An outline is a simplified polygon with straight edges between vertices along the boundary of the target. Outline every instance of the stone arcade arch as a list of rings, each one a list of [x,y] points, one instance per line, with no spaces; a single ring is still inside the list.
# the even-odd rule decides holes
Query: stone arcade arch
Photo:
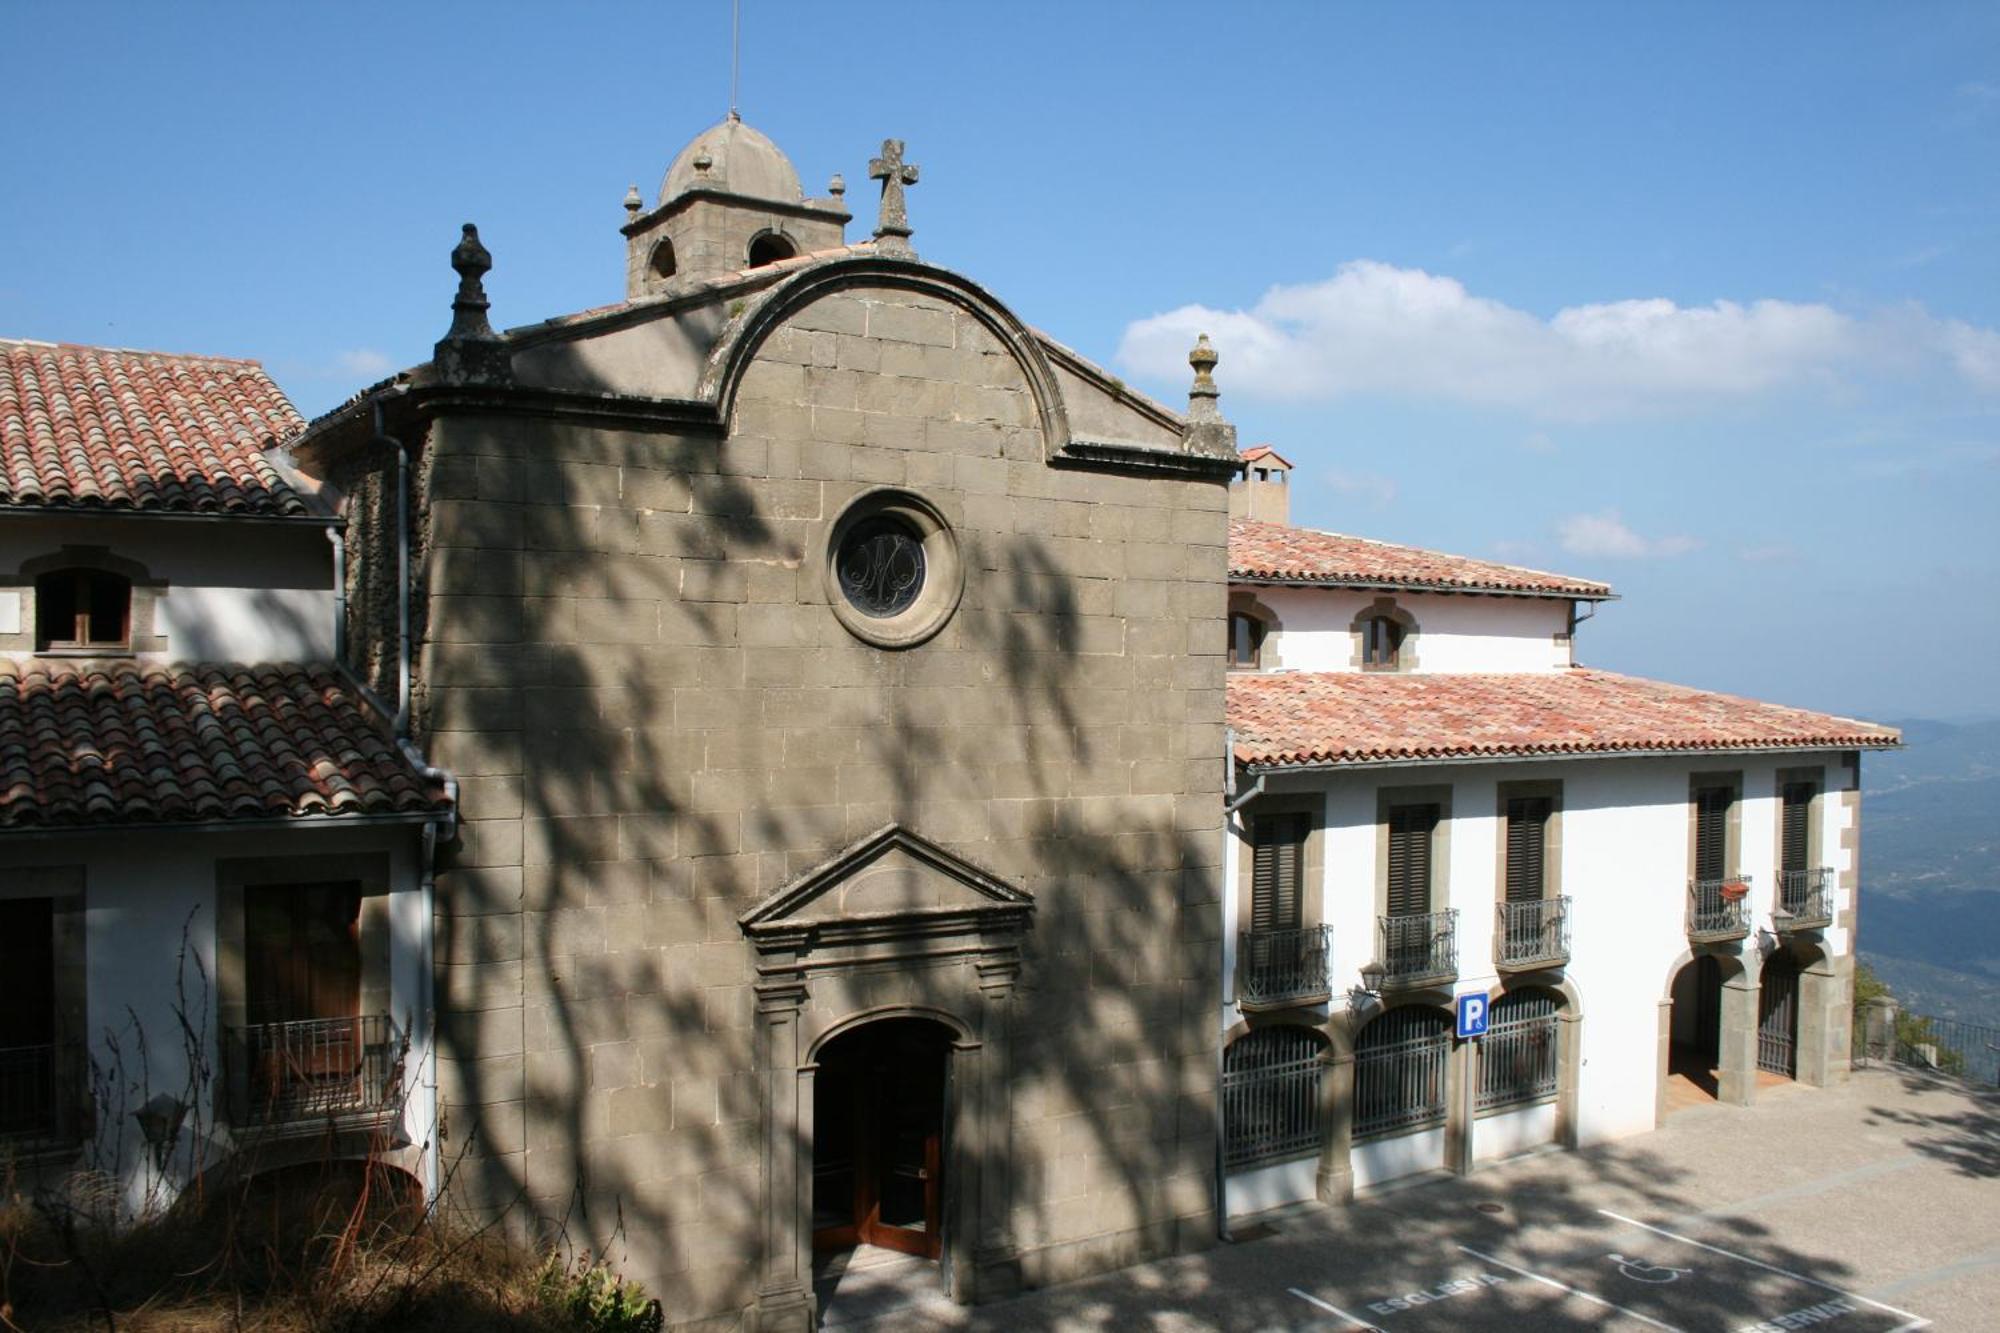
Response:
[[[1748,970],[1740,953],[1732,949],[1684,953],[1670,969],[1661,1007],[1657,1065],[1656,1124],[1665,1121],[1671,1093],[1677,1085],[1728,1104],[1749,1105],[1754,1096],[1757,1010],[1757,978]]]
[[[1020,938],[1032,920],[1031,896],[915,834],[891,824],[808,871],[738,919],[754,953],[761,1140],[762,1239],[754,1328],[804,1330],[816,1326],[817,1311],[811,1290],[815,1169],[834,1160],[818,1147],[819,1078],[852,1087],[855,1065],[902,1061],[897,1078],[908,1105],[884,1109],[876,1093],[874,1129],[849,1122],[831,1127],[852,1146],[857,1133],[876,1135],[872,1151],[883,1151],[881,1116],[903,1116],[922,1153],[936,1152],[936,1198],[918,1201],[927,1210],[921,1251],[940,1260],[944,1285],[956,1301],[1001,1294],[1019,1282],[1010,1222],[1013,1167],[1009,1134],[1013,991],[1020,964]],[[878,1213],[863,1236],[863,1217],[850,1218],[856,1240],[912,1234]]]
[[[1472,1159],[1476,1162],[1497,1160],[1550,1142],[1574,1149],[1578,1141],[1577,1115],[1581,1009],[1572,986],[1565,980],[1532,979],[1491,992],[1488,1033],[1477,1042],[1473,1073],[1474,1087]]]

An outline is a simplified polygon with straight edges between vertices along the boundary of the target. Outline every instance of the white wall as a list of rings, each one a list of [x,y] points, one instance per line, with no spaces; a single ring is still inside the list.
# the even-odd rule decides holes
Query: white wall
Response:
[[[390,856],[391,1014],[399,1029],[409,1022],[413,1037],[407,1068],[413,1087],[430,1062],[423,999],[422,914],[417,861],[420,831],[413,826],[313,828],[304,824],[289,829],[213,834],[96,830],[82,835],[42,838],[0,837],[0,881],[10,870],[32,866],[83,866],[89,1057],[107,1071],[122,1068],[123,1076],[111,1084],[116,1105],[98,1108],[100,1162],[118,1164],[128,1203],[138,1208],[148,1187],[131,1112],[157,1092],[181,1097],[190,1086],[187,1048],[180,1035],[177,1008],[186,1012],[206,1043],[202,1058],[215,1062],[217,861],[247,857],[298,858],[302,879],[310,879],[312,864],[328,855],[385,851]],[[411,1096],[406,1115],[413,1142],[423,1142],[434,1115],[425,1096]],[[206,1158],[212,1167],[227,1150],[226,1136],[212,1131]],[[213,1129],[212,1102],[201,1110],[203,1127]]]
[[[1571,663],[1569,644],[1556,642],[1555,636],[1567,631],[1570,602],[1564,599],[1397,592],[1395,605],[1417,618],[1416,669],[1420,673],[1543,672],[1563,669]],[[1385,593],[1362,590],[1279,587],[1236,587],[1233,591],[1250,592],[1276,615],[1280,628],[1268,643],[1276,643],[1275,662],[1267,646],[1264,669],[1329,672],[1354,670],[1352,621]]]
[[[1753,926],[1740,951],[1756,969],[1759,932],[1769,932],[1776,877],[1779,769],[1824,766],[1819,837],[1812,863],[1848,871],[1852,854],[1840,845],[1846,816],[1840,793],[1854,778],[1837,753],[1758,756],[1722,755],[1558,760],[1504,764],[1415,766],[1269,778],[1270,792],[1320,791],[1324,796],[1323,920],[1330,925],[1333,1004],[1341,1008],[1376,952],[1375,878],[1378,790],[1383,787],[1451,786],[1446,877],[1435,886],[1435,905],[1459,909],[1457,994],[1489,992],[1500,983],[1492,951],[1502,836],[1497,787],[1503,781],[1560,779],[1562,783],[1560,890],[1571,898],[1571,961],[1565,973],[1581,999],[1578,1136],[1585,1143],[1651,1130],[1655,1122],[1659,1007],[1689,949],[1686,931],[1689,779],[1693,772],[1740,771],[1743,777],[1739,868],[1752,879]],[[1228,968],[1232,968],[1243,825],[1232,820],[1222,905]],[[1849,932],[1833,927],[1822,936],[1829,954],[1851,951]],[[1850,890],[1835,894],[1835,916],[1852,904]],[[1225,1033],[1241,1018],[1231,1005],[1221,1015]],[[1383,1150],[1370,1157],[1385,1169],[1400,1158]],[[1227,973],[1224,994],[1233,995],[1233,973]],[[1475,1128],[1475,1154],[1486,1156]],[[1357,1148],[1356,1183],[1363,1178]]]
[[[1294,1160],[1230,1173],[1227,1178],[1227,1205],[1230,1218],[1245,1217],[1283,1205],[1316,1200],[1318,1157],[1309,1156]]]
[[[155,631],[167,636],[166,652],[143,654],[148,660],[259,662],[327,661],[333,656],[334,611],[332,549],[321,526],[100,517],[18,517],[0,527],[0,573],[17,574],[24,561],[55,554],[65,545],[102,546],[113,556],[134,561],[167,585],[157,603]],[[4,634],[8,608],[0,598],[0,632]],[[19,598],[14,599],[13,616],[20,617]]]

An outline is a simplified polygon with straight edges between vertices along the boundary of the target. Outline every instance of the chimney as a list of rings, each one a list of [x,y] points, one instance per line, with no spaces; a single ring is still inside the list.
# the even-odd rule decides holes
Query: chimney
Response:
[[[1289,475],[1293,466],[1268,445],[1256,445],[1240,452],[1245,474],[1230,485],[1229,514],[1232,519],[1245,519],[1287,525],[1289,521]]]

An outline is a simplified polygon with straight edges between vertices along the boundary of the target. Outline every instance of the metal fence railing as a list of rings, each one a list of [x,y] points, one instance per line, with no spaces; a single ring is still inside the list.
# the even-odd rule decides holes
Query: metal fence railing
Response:
[[[1496,910],[1496,963],[1504,968],[1559,964],[1568,960],[1570,950],[1568,912],[1570,900],[1567,896],[1546,899],[1498,903]]]
[[[1526,994],[1504,997],[1491,1006],[1488,1030],[1479,1043],[1479,1072],[1474,1109],[1481,1114],[1512,1106],[1538,1103],[1555,1098],[1559,1083],[1558,1033],[1558,1002],[1552,994]]]
[[[1945,1018],[1904,1013],[1898,1017],[1894,1042],[1894,1058],[1898,1063],[1956,1076],[1984,1085],[2000,1087],[2000,1029]]]
[[[1322,1081],[1327,1043],[1317,1033],[1302,1027],[1270,1027],[1255,1030],[1232,1042],[1225,1052],[1222,1085],[1225,1166],[1236,1168],[1289,1159],[1319,1151],[1321,1139]]]
[[[1236,980],[1239,1002],[1248,1005],[1272,1005],[1316,996],[1323,997],[1329,993],[1329,970],[1330,928],[1324,925],[1284,930],[1257,930],[1240,932],[1236,966]]]
[[[1415,915],[1389,915],[1380,917],[1381,960],[1385,982],[1406,984],[1419,981],[1450,978],[1456,975],[1456,936],[1457,908],[1439,912]]]
[[[257,1024],[227,1031],[227,1055],[240,1071],[233,1081],[239,1124],[274,1124],[380,1112],[392,1105],[401,1087],[404,1044],[388,1016],[378,1015]]]
[[[1726,880],[1690,880],[1687,929],[1690,939],[1698,941],[1722,940],[1747,936],[1751,917],[1749,892],[1750,876],[1740,875]]]
[[[1829,866],[1782,872],[1774,923],[1780,931],[1822,929],[1831,925],[1833,916],[1832,901],[1833,871]]]
[[[1447,1071],[1453,1035],[1452,1019],[1441,1011],[1416,1005],[1387,1011],[1370,1022],[1357,1039],[1355,1053],[1355,1099],[1353,1135],[1356,1140],[1444,1123],[1447,1102]]]

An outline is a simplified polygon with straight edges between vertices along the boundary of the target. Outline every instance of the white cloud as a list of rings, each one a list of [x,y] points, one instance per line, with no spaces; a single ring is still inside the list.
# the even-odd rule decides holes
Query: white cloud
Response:
[[[371,348],[361,348],[342,351],[336,354],[333,360],[333,370],[339,374],[360,377],[380,377],[393,369],[393,363],[386,354]]]
[[[1578,514],[1560,520],[1557,525],[1558,540],[1564,552],[1578,556],[1624,559],[1677,556],[1699,548],[1700,542],[1691,536],[1676,535],[1648,539],[1626,525],[1615,509],[1598,514]]]
[[[1807,382],[1830,382],[1928,361],[1956,371],[1977,387],[2000,390],[2000,334],[1905,307],[1864,319],[1823,304],[1767,299],[1686,307],[1660,297],[1569,306],[1546,318],[1473,293],[1454,278],[1370,260],[1355,260],[1323,282],[1275,286],[1247,311],[1189,305],[1128,324],[1117,357],[1130,372],[1168,379],[1184,378],[1186,351],[1199,333],[1209,332],[1221,354],[1223,391],[1273,399],[1321,400],[1353,394],[1377,394],[1517,408],[1550,418],[1586,419],[1740,399]]]
[[[1536,431],[1531,433],[1522,440],[1521,447],[1527,452],[1539,455],[1550,455],[1558,452],[1558,447],[1554,440],[1544,431]]]
[[[1346,497],[1362,499],[1373,509],[1379,510],[1388,507],[1397,497],[1399,487],[1393,478],[1381,474],[1334,468],[1323,473],[1326,483],[1334,490]]]

